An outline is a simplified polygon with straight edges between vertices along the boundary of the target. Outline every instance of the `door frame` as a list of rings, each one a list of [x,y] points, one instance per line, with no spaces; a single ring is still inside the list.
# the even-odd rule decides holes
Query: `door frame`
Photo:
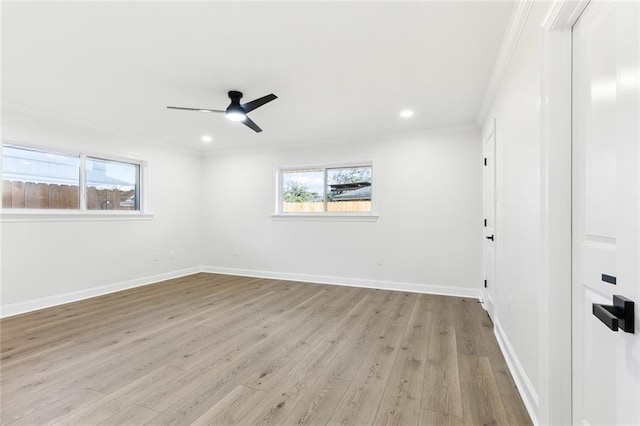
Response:
[[[572,392],[571,388],[572,354],[571,346],[572,278],[571,226],[572,216],[572,144],[571,140],[572,128],[572,29],[590,0],[556,0],[552,5],[542,25],[541,114],[540,148],[541,152],[540,176],[541,224],[541,281],[539,305],[540,376],[539,389],[538,419],[541,424],[572,424]]]
[[[482,136],[483,149],[482,149],[485,162],[483,169],[483,214],[485,222],[483,229],[483,238],[482,242],[483,254],[483,268],[485,283],[487,282],[487,274],[489,266],[493,268],[493,276],[494,280],[491,284],[492,291],[489,290],[488,283],[483,289],[483,304],[491,319],[494,320],[494,300],[490,297],[490,293],[497,297],[497,269],[496,265],[497,251],[497,240],[494,238],[493,246],[494,254],[493,265],[488,265],[487,252],[486,232],[487,208],[487,165],[486,160],[488,156],[486,149],[487,141],[493,137],[493,162],[491,165],[494,169],[493,173],[494,177],[494,185],[493,189],[494,195],[494,200],[493,235],[497,236],[497,197],[495,196],[497,185],[497,150],[496,127],[496,119],[493,118],[490,126]]]

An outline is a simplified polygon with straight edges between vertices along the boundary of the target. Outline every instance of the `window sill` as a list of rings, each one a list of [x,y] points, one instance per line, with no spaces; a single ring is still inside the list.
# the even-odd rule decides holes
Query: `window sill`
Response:
[[[377,221],[379,215],[376,213],[361,214],[355,213],[302,213],[289,214],[286,213],[282,214],[272,214],[271,217],[273,220],[296,221],[340,221],[373,222]]]
[[[47,211],[22,209],[20,211],[12,210],[0,210],[0,223],[7,223],[34,222],[76,222],[99,221],[148,221],[153,219],[154,213],[148,213],[121,211],[113,211],[109,212],[101,211],[84,211],[86,212],[75,211],[71,212],[62,210],[51,210]]]

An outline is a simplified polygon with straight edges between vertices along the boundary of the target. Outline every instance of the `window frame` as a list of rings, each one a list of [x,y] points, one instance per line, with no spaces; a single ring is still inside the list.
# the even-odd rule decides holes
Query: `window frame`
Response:
[[[281,166],[277,166],[274,171],[275,179],[275,204],[274,213],[270,216],[276,220],[321,220],[376,221],[378,217],[377,208],[378,204],[377,177],[377,168],[373,160],[360,160],[356,161],[319,163],[311,164],[301,164]],[[360,167],[371,167],[371,211],[365,212],[360,211],[348,212],[336,212],[326,211],[326,206],[328,201],[327,184],[327,172],[329,169],[344,168],[357,168]],[[283,212],[283,177],[286,172],[296,170],[302,170],[304,169],[322,171],[323,177],[324,192],[323,199],[324,212]]]
[[[154,217],[151,211],[149,177],[149,162],[143,159],[126,156],[105,154],[88,150],[61,149],[18,142],[2,142],[0,154],[2,155],[5,147],[12,147],[18,149],[31,150],[48,154],[79,157],[78,196],[79,205],[77,209],[44,209],[22,208],[0,208],[0,217],[3,222],[43,221],[110,220],[146,220]],[[86,170],[87,159],[102,161],[135,165],[138,170],[136,194],[139,207],[137,210],[93,210],[87,209],[86,202],[87,193]],[[0,174],[4,175],[0,161]]]

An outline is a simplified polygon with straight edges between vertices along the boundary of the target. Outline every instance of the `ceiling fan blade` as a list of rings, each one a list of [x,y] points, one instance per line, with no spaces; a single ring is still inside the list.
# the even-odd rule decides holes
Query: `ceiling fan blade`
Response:
[[[247,116],[244,121],[241,122],[256,132],[262,132],[262,129],[254,122]]]
[[[273,94],[270,94],[265,96],[246,103],[242,105],[246,112],[249,112],[267,103],[276,99],[277,99],[277,96]]]
[[[191,108],[185,107],[167,106],[167,109],[186,110],[190,111],[207,112],[214,112],[223,113],[226,111],[222,110],[218,110],[201,108]]]

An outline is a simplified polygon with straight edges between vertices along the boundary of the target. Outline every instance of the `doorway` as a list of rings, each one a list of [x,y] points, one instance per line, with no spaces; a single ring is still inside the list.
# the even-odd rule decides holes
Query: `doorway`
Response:
[[[485,274],[484,285],[484,302],[485,308],[493,320],[494,316],[494,302],[497,292],[496,267],[496,160],[496,128],[494,120],[488,134],[484,139],[484,251]]]

